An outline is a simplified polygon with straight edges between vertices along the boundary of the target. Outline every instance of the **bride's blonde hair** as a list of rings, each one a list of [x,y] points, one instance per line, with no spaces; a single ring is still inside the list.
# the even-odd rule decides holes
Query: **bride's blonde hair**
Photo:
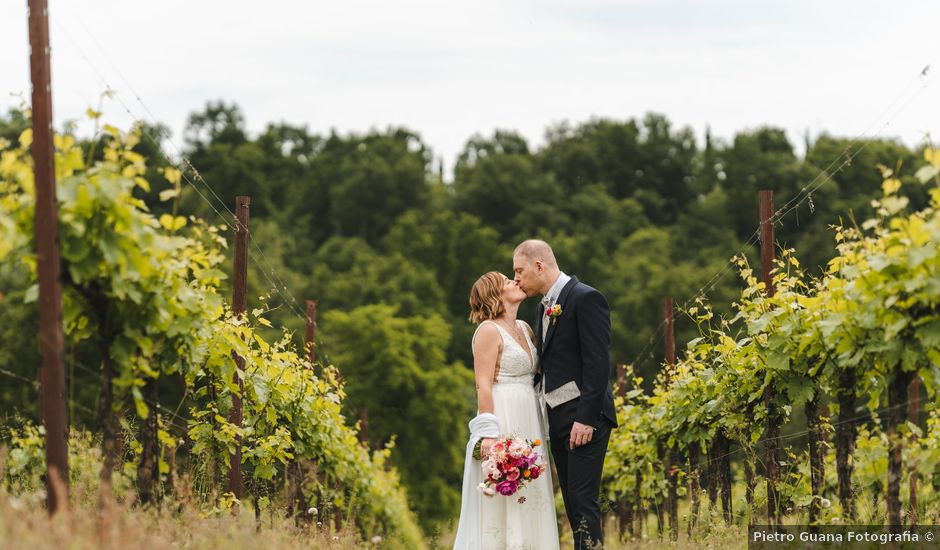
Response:
[[[473,324],[478,324],[486,320],[496,319],[506,311],[501,298],[502,289],[505,283],[505,276],[497,271],[491,271],[481,276],[474,284],[471,290],[469,299],[470,311],[469,319]]]

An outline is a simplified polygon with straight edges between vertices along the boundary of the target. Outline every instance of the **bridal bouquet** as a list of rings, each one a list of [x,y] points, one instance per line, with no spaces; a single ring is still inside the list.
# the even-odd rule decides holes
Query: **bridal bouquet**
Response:
[[[541,455],[534,449],[541,444],[537,438],[534,442],[517,437],[508,437],[497,440],[492,446],[488,455],[482,463],[483,474],[485,481],[477,487],[486,495],[491,497],[497,493],[506,496],[511,496],[530,481],[536,479],[545,472],[546,464],[539,461]],[[520,497],[519,502],[523,503],[526,497]]]

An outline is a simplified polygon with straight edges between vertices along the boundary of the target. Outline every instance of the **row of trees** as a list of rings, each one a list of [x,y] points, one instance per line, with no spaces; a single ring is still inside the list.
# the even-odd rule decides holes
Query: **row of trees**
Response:
[[[882,182],[874,163],[897,158],[907,168],[924,162],[912,151],[893,141],[856,142],[824,136],[808,142],[801,158],[782,130],[767,128],[743,131],[727,141],[710,137],[699,144],[690,128],[677,128],[660,114],[633,120],[596,119],[579,124],[560,123],[546,130],[545,144],[536,150],[518,133],[504,129],[471,137],[456,161],[452,179],[444,180],[429,146],[414,132],[400,127],[349,134],[318,134],[303,126],[273,123],[258,135],[250,135],[237,106],[214,102],[191,116],[185,132],[184,162],[177,166],[163,157],[165,128],[144,126],[134,150],[148,159],[145,176],[152,189],[133,189],[154,215],[197,216],[219,224],[231,207],[217,197],[252,196],[252,239],[264,252],[264,262],[251,265],[249,296],[270,295],[272,325],[290,328],[299,346],[304,320],[294,313],[290,297],[318,299],[322,350],[348,373],[343,411],[352,419],[368,409],[371,445],[379,449],[395,435],[401,452],[392,456],[426,529],[457,515],[464,427],[474,408],[466,295],[477,276],[492,269],[510,270],[512,246],[526,237],[541,237],[553,244],[564,269],[603,290],[612,304],[615,362],[633,362],[648,391],[659,367],[649,354],[641,356],[660,321],[660,299],[666,295],[692,297],[753,235],[757,188],[773,188],[779,197],[793,197],[826,169],[832,178],[777,227],[781,242],[798,250],[809,271],[819,271],[837,250],[825,227],[850,211],[863,219],[871,213],[870,194]],[[34,346],[22,340],[19,330],[36,324],[31,308],[18,306],[28,285],[21,274],[0,266],[0,289],[8,295],[0,310],[0,368],[31,378],[37,360]],[[30,389],[15,385],[0,388],[0,405],[31,410],[35,401]],[[739,293],[739,283],[726,276],[710,291],[715,304],[730,304]],[[15,111],[0,120],[0,136],[14,142],[29,121]],[[90,403],[96,397],[83,371],[75,371],[70,392]],[[429,475],[420,458],[426,448],[439,449],[447,458]],[[86,158],[100,159],[103,151],[99,135],[78,141]],[[919,186],[905,185],[901,190],[915,209],[927,205],[927,195]],[[680,342],[696,337],[696,325],[682,318],[676,326]],[[98,428],[97,419],[76,411],[77,421]],[[269,341],[281,339],[276,329],[258,328]],[[169,194],[178,189],[178,201],[161,201]],[[86,364],[98,364],[100,357],[85,356]],[[535,316],[532,303],[521,314]],[[218,267],[229,274],[230,261]],[[717,315],[732,311],[719,305]]]
[[[934,398],[940,374],[940,177],[940,150],[926,148],[926,165],[916,173],[917,185],[932,198],[927,208],[910,212],[910,201],[899,193],[903,185],[893,170],[883,167],[883,196],[872,203],[876,214],[862,224],[833,227],[838,253],[819,277],[807,274],[791,249],[784,249],[769,286],[755,277],[745,258],[737,258],[744,289],[726,319],[719,316],[702,300],[684,312],[698,325],[700,336],[688,342],[685,356],[657,377],[652,395],[637,389],[638,379],[626,380],[618,404],[623,428],[614,436],[606,468],[608,497],[619,503],[623,530],[635,530],[633,518],[651,504],[674,512],[678,485],[687,483],[691,514],[690,533],[699,513],[700,478],[707,477],[711,506],[733,522],[732,463],[738,461],[745,477],[746,518],[757,524],[758,507],[766,506],[766,523],[780,523],[787,512],[810,524],[860,521],[857,498],[864,492],[875,505],[865,520],[897,526],[907,521],[916,524],[926,509],[935,518],[940,494],[934,457],[939,436]],[[807,429],[799,435],[807,447],[781,453],[781,427],[791,421]],[[920,399],[915,379],[922,380],[929,398],[927,430],[917,413],[908,421],[909,399]],[[887,457],[877,480],[868,473],[863,484],[855,468],[869,465],[871,448]],[[907,516],[902,515],[901,488],[903,478],[909,479]],[[871,415],[860,418],[855,404],[862,399]],[[764,491],[756,485],[759,476],[766,480]],[[839,503],[830,508],[828,496]]]

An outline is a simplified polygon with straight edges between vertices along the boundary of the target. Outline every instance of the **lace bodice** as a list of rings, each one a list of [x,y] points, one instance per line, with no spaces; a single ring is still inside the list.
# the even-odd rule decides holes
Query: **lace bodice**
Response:
[[[484,321],[484,323],[492,323],[500,332],[503,342],[503,351],[497,368],[496,383],[525,383],[532,384],[533,378],[537,370],[538,356],[535,346],[531,340],[528,329],[522,320],[516,320],[517,325],[525,337],[528,350],[524,349],[514,337],[499,324],[491,321]]]

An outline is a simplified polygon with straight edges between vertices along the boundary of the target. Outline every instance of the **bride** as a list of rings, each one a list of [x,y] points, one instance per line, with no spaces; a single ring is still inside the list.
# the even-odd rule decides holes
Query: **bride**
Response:
[[[469,301],[471,309],[470,320],[479,325],[472,340],[477,396],[478,414],[470,423],[470,440],[467,447],[460,516],[454,548],[460,550],[558,549],[559,543],[551,476],[548,471],[511,496],[487,495],[477,488],[483,480],[481,460],[474,457],[485,456],[497,437],[510,435],[541,442],[536,448],[543,462],[548,463],[546,414],[534,386],[538,358],[534,333],[527,323],[516,319],[518,308],[527,296],[516,282],[497,272],[489,272],[479,278],[472,288]]]

